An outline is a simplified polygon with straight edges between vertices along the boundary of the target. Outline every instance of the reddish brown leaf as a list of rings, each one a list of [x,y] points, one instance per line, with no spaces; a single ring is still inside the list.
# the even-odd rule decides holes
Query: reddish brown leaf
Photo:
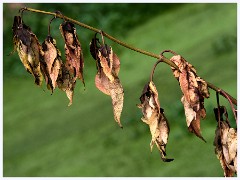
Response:
[[[184,58],[179,55],[174,55],[170,60],[174,62],[179,68],[180,72],[174,68],[172,68],[173,72],[173,74],[178,81],[183,94],[183,96],[181,100],[184,106],[186,118],[187,123],[189,131],[193,133],[200,138],[205,141],[202,136],[200,130],[200,120],[206,116],[206,111],[204,107],[204,98],[208,98],[210,96],[209,93],[208,89],[207,84],[204,80],[197,76],[196,71],[192,65],[187,62]]]
[[[101,71],[102,72],[98,72],[95,78],[95,84],[98,89],[102,92],[107,95],[110,95],[110,92],[109,81],[106,75]]]
[[[114,81],[114,74],[115,74],[112,67],[113,67],[113,52],[111,47],[106,46],[106,49],[105,46],[104,46],[99,50],[97,55],[101,66],[102,70],[109,80],[112,82]]]
[[[66,62],[66,66],[70,72],[74,77],[75,78],[79,78],[83,83],[85,86],[83,74],[84,62],[82,50],[81,45],[78,39],[78,37],[76,33],[76,29],[72,23],[70,22],[65,22],[60,25],[60,30],[63,37],[65,41],[65,48]]]
[[[187,100],[186,102],[184,95],[181,99],[182,103],[183,103],[185,112],[186,120],[189,131],[193,133],[198,137],[202,139],[202,140],[206,142],[204,138],[202,137],[200,129],[200,117],[199,113],[195,112],[188,102]]]
[[[122,127],[120,120],[120,118],[123,106],[124,97],[124,93],[123,88],[120,81],[118,77],[118,75],[120,68],[120,62],[117,56],[113,53],[112,48],[106,45],[99,47],[97,46],[95,41],[93,39],[90,45],[90,47],[91,53],[94,58],[96,54],[96,60],[98,72],[95,78],[95,84],[98,89],[105,94],[111,96],[113,108],[114,118],[120,127]]]
[[[57,49],[56,45],[56,41],[50,36],[48,36],[45,40],[42,45],[42,56],[43,60],[42,60],[46,66],[46,70],[42,70],[46,73],[45,78],[45,80],[47,76],[47,80],[46,81],[48,85],[50,82],[48,78],[49,76],[51,80],[51,86],[53,91],[57,86],[57,81],[59,73],[60,73],[61,65],[62,64],[60,51]]]

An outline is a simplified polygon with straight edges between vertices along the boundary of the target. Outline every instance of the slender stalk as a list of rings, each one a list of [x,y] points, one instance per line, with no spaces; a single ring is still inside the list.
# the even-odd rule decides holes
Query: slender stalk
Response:
[[[215,91],[220,93],[220,95],[221,95],[226,98],[228,98],[225,96],[229,96],[228,97],[233,104],[237,106],[237,100],[230,95],[228,93],[221,89],[210,83],[206,81],[206,83],[207,83],[209,88],[213,89]]]
[[[52,15],[59,18],[69,21],[80,26],[98,33],[101,34],[111,40],[127,48],[132,50],[146,55],[152,57],[159,59],[160,57],[159,55],[151,53],[152,52],[145,51],[138,48],[136,48],[119,40],[108,34],[99,29],[95,28],[80,22],[65,16],[64,16],[60,13],[55,13],[43,11],[35,9],[25,7],[25,8],[21,9],[24,10],[39,13],[45,14]],[[171,61],[166,58],[164,58],[163,61],[164,62],[173,67],[177,69],[179,68]]]
[[[20,9],[23,11],[27,11],[44,14],[51,15],[58,18],[64,19],[65,21],[69,21],[84,28],[88,29],[97,33],[101,34],[111,40],[119,44],[120,45],[132,50],[146,55],[154,58],[161,59],[161,61],[179,70],[175,63],[174,63],[165,57],[160,55],[155,54],[147,51],[136,48],[119,40],[112,36],[106,33],[101,30],[90,26],[75,20],[63,15],[60,13],[56,12],[56,13],[39,10],[25,7],[25,8]],[[233,104],[237,105],[237,100],[221,89],[212,84],[208,82],[207,83],[209,88],[213,89],[215,91],[220,93],[223,97],[228,98],[223,94],[225,93],[231,101]],[[174,51],[168,50],[162,51],[164,52],[172,52]]]
[[[152,69],[152,71],[150,75],[150,81],[153,81],[153,77],[154,73],[155,70],[157,65],[161,62],[163,62],[163,60],[161,59],[157,61],[154,65]]]

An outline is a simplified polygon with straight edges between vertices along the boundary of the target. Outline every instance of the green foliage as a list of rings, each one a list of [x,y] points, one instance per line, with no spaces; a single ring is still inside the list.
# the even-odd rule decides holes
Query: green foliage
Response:
[[[95,88],[94,77],[96,72],[95,63],[91,58],[86,58],[85,74],[86,88],[84,92],[81,82],[77,83],[73,105],[67,108],[68,101],[64,93],[58,90],[53,95],[32,84],[32,76],[26,73],[17,55],[6,56],[12,49],[10,32],[12,20],[6,21],[7,17],[11,19],[16,10],[6,12],[7,4],[4,4],[4,58],[3,65],[4,69],[3,106],[4,127],[3,142],[3,176],[10,176],[137,176],[182,176],[224,176],[218,160],[214,153],[213,143],[216,124],[213,114],[213,109],[216,105],[216,98],[211,98],[205,102],[208,117],[201,124],[202,134],[208,143],[203,142],[187,131],[183,108],[180,101],[181,93],[177,82],[168,66],[162,65],[157,67],[154,77],[154,81],[157,87],[162,106],[169,121],[171,129],[167,151],[168,155],[175,159],[171,164],[162,162],[156,148],[151,155],[149,145],[150,138],[148,126],[141,122],[141,112],[137,107],[143,86],[149,78],[150,71],[155,61],[149,57],[136,53],[113,44],[113,48],[121,61],[121,67],[120,78],[125,91],[125,99],[122,117],[123,131],[114,123],[112,115],[111,100]],[[235,4],[187,4],[175,9],[171,9],[162,14],[151,16],[151,20],[145,22],[133,29],[127,29],[127,36],[122,37],[124,41],[142,49],[157,53],[165,49],[171,49],[179,53],[197,68],[199,76],[222,88],[234,97],[237,97],[237,80],[236,21],[237,13]],[[24,19],[41,40],[45,38],[47,31],[47,24],[51,17],[27,12]],[[45,4],[31,4],[30,7],[55,11],[56,9],[69,16],[81,21],[81,18],[100,18],[92,12],[87,17],[79,11],[69,4],[56,4],[52,6]],[[83,39],[87,30],[78,28],[78,33],[82,44],[88,46],[90,39]],[[224,37],[231,37],[227,46],[232,48],[227,51],[215,47],[218,43],[226,45]],[[52,22],[57,26],[52,28],[55,36],[59,36],[59,43],[61,37],[59,31],[57,31],[60,20]],[[10,77],[5,72],[12,73],[14,70],[16,74],[21,71],[27,76],[23,77],[14,76]],[[228,106],[226,100],[221,97],[221,104]],[[102,22],[96,20],[96,28]],[[235,123],[230,115],[231,125]],[[211,96],[215,97],[215,92],[211,91]],[[90,53],[86,50],[85,56]]]

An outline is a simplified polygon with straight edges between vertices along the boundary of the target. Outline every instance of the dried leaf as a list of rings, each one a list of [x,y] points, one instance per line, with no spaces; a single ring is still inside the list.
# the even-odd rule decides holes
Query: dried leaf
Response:
[[[99,71],[95,77],[95,84],[98,89],[102,92],[107,95],[110,95],[110,91],[109,87],[110,89],[109,85],[109,81],[106,75],[101,71],[100,73]]]
[[[42,83],[43,77],[40,67],[40,55],[41,47],[35,34],[31,31],[30,27],[26,26],[23,22],[20,16],[15,16],[14,19],[13,28],[12,26],[13,31],[13,35],[14,49],[16,49],[20,58],[20,59],[24,66],[27,71],[34,76],[35,80],[35,84],[39,85],[39,87]]]
[[[40,64],[41,70],[43,74],[46,84],[48,89],[51,90],[52,94],[53,92],[53,88],[54,90],[52,83],[52,79],[51,81],[50,75],[47,69],[47,65],[43,58],[40,58]],[[42,52],[41,54],[43,54]]]
[[[97,55],[101,66],[102,70],[104,73],[108,78],[111,82],[113,82],[115,78],[114,77],[115,74],[113,68],[112,69],[113,65],[113,52],[111,47],[107,46],[102,46],[99,50]]]
[[[170,60],[172,61],[178,66],[181,73],[176,69],[172,67],[173,73],[175,77],[179,82],[180,87],[183,93],[183,96],[181,100],[184,106],[186,118],[187,123],[189,131],[193,133],[200,138],[205,141],[202,136],[200,130],[200,120],[206,116],[206,111],[204,107],[204,98],[208,98],[210,96],[209,93],[207,84],[204,80],[197,76],[196,71],[192,65],[187,62],[184,58],[179,55],[174,55]]]
[[[122,127],[120,120],[120,118],[123,106],[124,97],[124,93],[123,88],[120,81],[118,77],[118,75],[120,68],[120,62],[116,54],[114,54],[112,48],[106,45],[99,47],[97,43],[96,39],[93,39],[90,45],[90,50],[93,57],[96,58],[97,67],[98,71],[96,76],[95,79],[95,84],[98,89],[105,94],[111,96],[113,108],[114,118],[120,127]]]
[[[70,72],[74,77],[74,78],[78,78],[83,81],[84,86],[85,86],[83,74],[84,62],[82,50],[81,45],[78,39],[78,37],[76,33],[76,29],[72,23],[67,21],[67,22],[62,23],[60,26],[60,30],[63,37],[65,41],[65,46],[66,64],[68,66],[66,66]]]
[[[42,56],[43,60],[41,61],[45,62],[46,68],[44,71],[46,73],[45,77],[50,77],[51,81],[51,86],[53,91],[57,86],[57,82],[58,76],[60,72],[62,62],[61,58],[61,54],[59,50],[57,49],[56,45],[56,41],[50,36],[48,36],[45,40],[42,45],[42,51],[43,49]],[[47,84],[50,83],[49,79],[45,81],[47,81]]]
[[[224,171],[224,176],[227,177],[232,177],[236,172],[237,174],[237,133],[235,129],[230,127],[226,110],[227,109],[223,106],[218,107],[220,108],[215,108],[214,111],[217,122],[218,120],[218,125],[215,132],[215,141],[214,139],[215,152],[217,156]],[[225,119],[224,121],[223,115],[225,115]]]
[[[196,113],[185,98],[185,96],[182,96],[181,101],[183,103],[185,112],[186,120],[189,131],[193,133],[198,137],[202,139],[202,140],[206,142],[204,138],[202,137],[200,129],[200,118],[199,114]]]
[[[158,98],[158,93],[156,88],[153,82],[152,81],[148,83],[147,83],[144,88],[142,94],[140,98],[141,104],[138,106],[143,109],[142,110],[143,115],[142,120],[145,123],[149,125],[150,130],[152,137],[152,139],[150,143],[150,147],[151,151],[155,143],[160,152],[162,160],[166,162],[170,162],[174,159],[170,159],[166,158],[166,145],[167,143],[170,130],[168,122],[164,114],[164,109],[160,108],[160,104]]]
[[[115,120],[122,129],[122,126],[120,120],[122,109],[123,108],[124,94],[123,88],[119,79],[117,78],[116,77],[112,83],[110,80],[109,85],[109,89],[112,100],[113,109],[114,117]]]
[[[57,82],[59,89],[60,89],[66,92],[66,94],[69,100],[69,102],[68,106],[70,106],[72,104],[73,98],[74,90],[76,83],[76,79],[72,77],[67,67],[63,64],[62,65],[61,72],[60,72]]]

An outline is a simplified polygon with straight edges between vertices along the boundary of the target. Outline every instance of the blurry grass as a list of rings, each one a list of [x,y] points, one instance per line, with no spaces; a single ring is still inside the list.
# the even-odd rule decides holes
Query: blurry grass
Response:
[[[215,128],[215,123],[212,110],[215,105],[215,92],[211,91],[212,98],[206,101],[206,106],[208,117],[201,125],[203,137],[208,141],[204,143],[192,134],[187,131],[183,109],[180,102],[181,94],[177,82],[172,76],[172,72],[167,65],[161,64],[157,67],[154,79],[158,89],[161,106],[165,109],[166,115],[170,121],[171,131],[167,148],[168,157],[176,159],[172,162],[168,163],[161,162],[156,146],[151,154],[149,144],[151,139],[148,127],[140,121],[142,111],[136,107],[143,87],[149,79],[150,72],[155,60],[149,57],[124,49],[120,49],[118,45],[110,43],[116,52],[121,51],[121,69],[120,76],[125,92],[125,99],[122,117],[123,130],[119,128],[113,118],[110,98],[104,95],[94,87],[94,60],[85,67],[87,82],[86,90],[84,91],[79,81],[76,88],[73,105],[67,108],[68,101],[66,95],[58,89],[52,96],[49,92],[33,85],[33,79],[29,74],[26,78],[16,77],[9,78],[4,77],[3,98],[4,137],[3,156],[4,160],[3,169],[4,176],[145,176],[223,176],[223,172],[214,153],[213,143]],[[150,21],[145,23],[140,27],[131,31],[125,41],[135,46],[158,54],[165,49],[171,49],[183,55],[185,59],[195,66],[200,76],[229,92],[233,97],[237,96],[236,26],[236,4],[190,4],[156,17]],[[222,98],[221,102],[227,106],[227,101]]]

